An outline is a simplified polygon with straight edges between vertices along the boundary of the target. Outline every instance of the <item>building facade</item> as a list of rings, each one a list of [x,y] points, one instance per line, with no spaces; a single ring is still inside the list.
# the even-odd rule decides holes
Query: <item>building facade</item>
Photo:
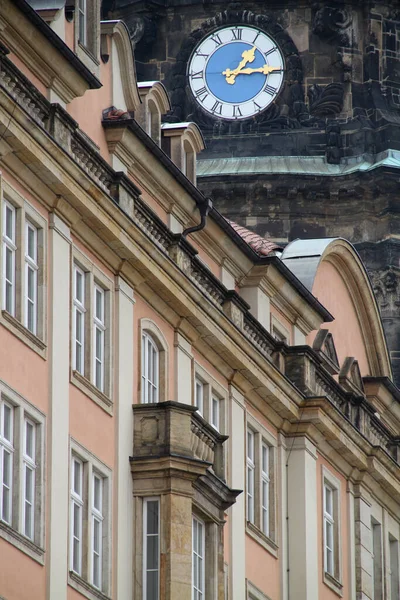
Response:
[[[399,104],[398,97],[400,13],[398,3],[390,1],[364,2],[317,2],[311,1],[269,2],[268,6],[252,1],[241,3],[160,1],[148,2],[110,0],[104,3],[105,14],[124,19],[128,25],[138,61],[139,78],[162,80],[172,98],[171,121],[193,120],[200,126],[208,147],[199,159],[199,186],[224,215],[268,238],[284,243],[299,238],[327,237],[341,235],[355,244],[369,270],[380,307],[396,379],[398,367],[400,341],[399,300],[399,261],[397,191],[399,160]],[[242,52],[257,46],[257,52],[228,83],[225,71],[239,69]],[[264,64],[278,71],[256,72]]]
[[[136,78],[142,65],[134,60],[129,30],[122,20],[100,21],[100,1],[75,3],[3,0],[0,15],[0,213],[1,217],[0,418],[0,597],[6,600],[129,600],[327,600],[332,598],[398,600],[399,594],[400,493],[399,400],[375,296],[365,269],[353,245],[341,238],[298,240],[282,247],[223,217],[197,187],[196,156],[204,148],[204,137],[195,122],[164,120],[174,103],[162,82]]]

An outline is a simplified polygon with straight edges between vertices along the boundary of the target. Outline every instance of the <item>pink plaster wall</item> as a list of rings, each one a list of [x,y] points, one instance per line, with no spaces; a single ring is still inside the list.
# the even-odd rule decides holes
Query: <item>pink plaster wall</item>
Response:
[[[14,53],[10,52],[7,56],[13,63],[29,80],[37,89],[39,91],[47,98],[48,96],[47,88],[45,86],[32,72]]]
[[[6,598],[12,600],[25,600],[44,599],[46,596],[46,568],[42,566],[16,548],[11,544],[0,538],[0,594]]]
[[[193,347],[192,352],[195,361],[202,367],[222,386],[227,389],[228,387],[228,382],[226,378],[216,369],[214,365],[210,363],[210,361],[201,354],[195,349]]]
[[[100,80],[103,86],[99,89],[89,90],[81,97],[76,98],[67,106],[67,110],[71,117],[77,121],[80,127],[99,148],[102,157],[109,161],[109,154],[104,132],[102,125],[102,111],[112,105],[111,63],[104,64],[100,62]]]
[[[114,445],[114,428],[113,417],[108,414],[71,382],[70,386],[69,421],[70,435],[84,447],[91,452],[108,466],[113,468],[115,450]]]
[[[280,596],[280,580],[279,561],[248,535],[246,535],[245,547],[246,555],[246,576],[251,582],[271,599],[278,599]]]
[[[169,323],[160,316],[158,312],[151,307],[144,299],[137,295],[134,313],[134,369],[135,377],[134,396],[133,403],[140,403],[139,391],[141,366],[140,363],[140,342],[140,319],[145,318],[152,320],[159,328],[165,337],[168,347],[168,396],[167,400],[174,400],[176,387],[175,380],[175,359],[174,336],[174,329]]]
[[[318,521],[317,525],[318,541],[318,552],[319,596],[319,600],[337,600],[338,596],[332,589],[325,584],[323,579],[324,569],[323,542],[323,477],[322,466],[324,466],[334,477],[340,481],[340,490],[341,494],[340,501],[340,541],[341,563],[341,570],[343,589],[343,600],[351,600],[349,586],[349,558],[348,535],[348,520],[349,516],[348,511],[346,485],[346,481],[345,477],[331,466],[329,462],[319,454],[317,461],[317,507]]]
[[[318,269],[312,292],[318,299],[331,313],[336,318],[333,322],[322,325],[323,328],[327,328],[333,335],[340,366],[347,356],[354,357],[358,360],[362,376],[370,375],[370,370],[366,350],[361,328],[353,302],[342,276],[336,268],[330,263],[323,261]],[[313,332],[306,340],[311,346],[317,332]]]

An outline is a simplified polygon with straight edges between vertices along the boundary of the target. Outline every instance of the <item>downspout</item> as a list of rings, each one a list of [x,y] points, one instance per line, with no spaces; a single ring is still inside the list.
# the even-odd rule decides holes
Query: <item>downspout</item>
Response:
[[[210,211],[212,210],[213,206],[212,202],[210,198],[206,198],[204,203],[199,203],[198,208],[200,213],[201,219],[200,223],[198,225],[185,229],[182,234],[182,237],[186,238],[190,234],[201,230],[205,227],[206,223],[206,218]]]

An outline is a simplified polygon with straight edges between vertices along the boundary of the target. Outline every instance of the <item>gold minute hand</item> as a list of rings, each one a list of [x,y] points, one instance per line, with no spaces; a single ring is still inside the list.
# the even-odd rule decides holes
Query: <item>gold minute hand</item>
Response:
[[[246,64],[253,62],[255,59],[255,53],[256,49],[255,45],[252,49],[246,50],[242,53],[242,60],[236,69],[232,70],[228,68],[222,74],[226,76],[226,81],[231,84],[235,84],[235,78],[236,76]]]

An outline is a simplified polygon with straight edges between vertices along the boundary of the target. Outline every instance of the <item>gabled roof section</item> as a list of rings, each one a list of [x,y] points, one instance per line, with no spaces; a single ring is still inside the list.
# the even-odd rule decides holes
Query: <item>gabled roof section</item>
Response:
[[[231,226],[252,249],[260,256],[267,256],[272,254],[277,250],[282,251],[283,248],[274,242],[262,237],[256,233],[240,225],[233,221],[227,219],[227,221]]]
[[[326,329],[321,328],[318,332],[313,343],[313,348],[318,354],[323,361],[325,367],[331,375],[338,374],[340,369],[338,358],[332,334]]]

